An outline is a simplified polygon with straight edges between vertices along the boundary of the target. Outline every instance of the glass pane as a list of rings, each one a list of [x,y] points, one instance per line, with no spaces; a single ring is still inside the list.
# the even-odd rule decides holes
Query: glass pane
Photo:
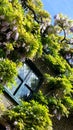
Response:
[[[13,94],[17,88],[21,83],[21,81],[18,77],[17,79],[16,77],[15,82],[14,84],[9,84],[9,86],[7,86],[9,91]]]
[[[39,83],[39,79],[32,71],[30,75],[30,76],[27,82],[25,83],[30,87],[31,87],[32,90],[35,90],[37,87]]]
[[[30,94],[30,90],[26,87],[24,83],[23,83],[15,95],[16,98],[19,99],[24,99],[28,98],[28,97]]]
[[[30,71],[29,65],[28,67],[25,63],[20,69],[19,67],[18,73],[20,77],[24,80],[27,75]]]

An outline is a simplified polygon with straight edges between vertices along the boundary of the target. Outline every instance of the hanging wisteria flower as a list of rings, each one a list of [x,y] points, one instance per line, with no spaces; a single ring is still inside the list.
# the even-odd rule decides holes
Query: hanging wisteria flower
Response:
[[[55,25],[58,25],[62,27],[69,27],[70,25],[70,20],[66,17],[68,16],[63,16],[62,14],[58,14],[54,16],[55,21]]]
[[[11,36],[12,32],[13,31],[8,32],[6,35],[6,39],[9,40]]]
[[[28,51],[29,53],[30,47],[30,46],[26,46],[25,48],[27,53]]]
[[[19,123],[16,121],[15,120],[13,124],[16,125]]]
[[[68,20],[66,19],[65,18],[63,25],[65,27],[69,27],[70,25]]]
[[[12,21],[12,24],[15,24],[16,22],[16,20]]]
[[[0,42],[0,45],[2,45],[2,42]]]
[[[59,14],[58,14],[54,16],[55,21],[56,20],[60,20],[60,18]]]
[[[20,33],[16,32],[14,40],[17,41],[19,36],[19,34]]]
[[[73,32],[73,27],[70,27],[70,31]]]
[[[73,38],[69,40],[69,43],[72,44],[73,42]]]
[[[5,32],[8,28],[9,27],[5,26],[1,28],[1,32]]]
[[[57,114],[57,109],[56,109],[52,112],[55,114]]]
[[[0,15],[0,18],[3,19],[6,17],[4,15]]]
[[[26,44],[24,43],[23,42],[22,47],[25,47]]]
[[[3,21],[1,25],[4,26],[9,26],[9,23],[5,21]]]
[[[57,119],[60,120],[61,118],[61,114],[58,114]]]
[[[15,31],[17,30],[17,27],[15,25],[12,30]]]

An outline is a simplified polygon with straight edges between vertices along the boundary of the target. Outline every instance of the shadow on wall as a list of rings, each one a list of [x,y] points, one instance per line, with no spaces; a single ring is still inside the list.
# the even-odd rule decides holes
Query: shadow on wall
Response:
[[[73,130],[73,115],[70,115],[68,118],[64,117],[62,117],[60,121],[55,118],[53,118],[53,130]]]
[[[4,127],[1,123],[0,125],[0,130],[6,130],[5,125]]]
[[[7,123],[5,119],[1,118],[0,121],[0,130],[11,130],[11,128],[9,124]]]

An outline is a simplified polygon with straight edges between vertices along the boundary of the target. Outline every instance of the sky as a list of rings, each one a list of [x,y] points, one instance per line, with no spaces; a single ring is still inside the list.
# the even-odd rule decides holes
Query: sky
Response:
[[[53,18],[54,16],[55,15],[59,13],[61,13],[68,16],[70,19],[73,19],[73,0],[42,0],[42,1],[44,5],[44,9],[48,11],[51,15]]]

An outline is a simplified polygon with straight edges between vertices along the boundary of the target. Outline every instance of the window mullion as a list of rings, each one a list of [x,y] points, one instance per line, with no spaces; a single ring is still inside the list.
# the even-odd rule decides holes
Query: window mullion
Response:
[[[14,95],[15,95],[23,83],[24,82],[26,82],[28,80],[31,73],[31,70],[30,70],[24,79],[24,81],[18,74],[18,77],[21,81],[21,83],[17,88],[13,94]]]

